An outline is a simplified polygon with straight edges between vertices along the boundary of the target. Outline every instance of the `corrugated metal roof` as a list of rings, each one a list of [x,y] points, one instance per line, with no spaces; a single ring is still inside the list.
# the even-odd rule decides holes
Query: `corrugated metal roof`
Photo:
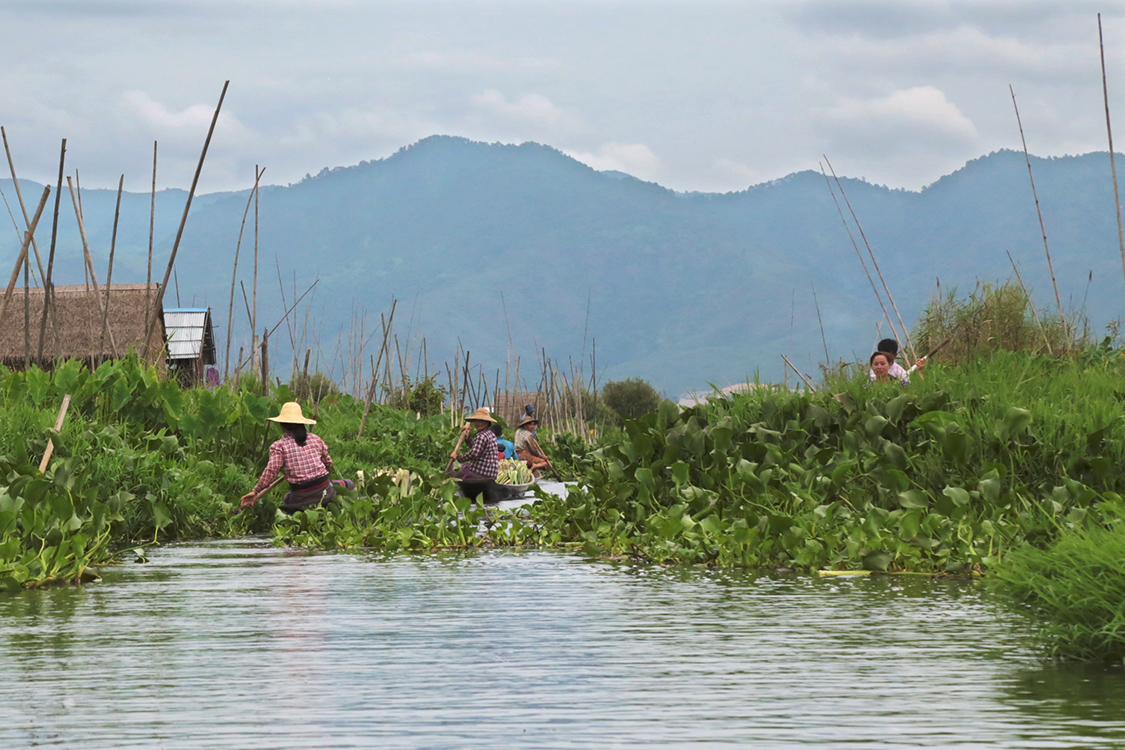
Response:
[[[165,329],[168,339],[168,359],[195,359],[203,355],[208,332],[207,329],[209,314],[208,308],[180,308],[174,309],[164,308]]]

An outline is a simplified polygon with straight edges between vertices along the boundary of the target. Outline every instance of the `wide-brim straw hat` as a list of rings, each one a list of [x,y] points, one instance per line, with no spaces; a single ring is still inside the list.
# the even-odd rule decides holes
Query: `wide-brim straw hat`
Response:
[[[540,420],[530,415],[526,415],[520,422],[518,426],[523,427],[529,424],[538,424]]]
[[[315,420],[304,417],[301,407],[297,402],[287,402],[282,406],[279,416],[267,418],[270,421],[287,424],[304,424],[309,425],[316,424]]]
[[[466,418],[466,421],[482,421],[490,423],[495,423],[496,421],[490,414],[488,410],[482,407],[477,409],[473,414]]]

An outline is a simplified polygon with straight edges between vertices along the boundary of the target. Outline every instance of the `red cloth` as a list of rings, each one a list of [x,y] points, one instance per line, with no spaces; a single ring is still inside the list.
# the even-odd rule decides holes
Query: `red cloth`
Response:
[[[257,493],[269,486],[280,470],[284,469],[286,480],[291,483],[300,483],[328,475],[332,468],[332,463],[325,442],[315,434],[309,433],[304,446],[299,446],[294,438],[288,433],[269,447],[270,459],[253,491]]]

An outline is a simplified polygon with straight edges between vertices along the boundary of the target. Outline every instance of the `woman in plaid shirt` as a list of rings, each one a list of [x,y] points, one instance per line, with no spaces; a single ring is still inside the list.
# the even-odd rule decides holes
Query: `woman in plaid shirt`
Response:
[[[495,481],[498,473],[498,454],[496,437],[489,427],[495,422],[486,409],[480,408],[470,416],[462,429],[462,440],[469,435],[470,424],[475,431],[470,448],[467,452],[459,455],[456,449],[451,455],[452,461],[461,461],[461,468],[449,474],[456,479],[472,481]]]
[[[268,488],[282,470],[291,490],[283,499],[280,510],[289,513],[320,505],[327,505],[336,495],[336,487],[355,488],[351,480],[329,480],[329,474],[333,465],[324,441],[316,435],[307,432],[306,425],[316,424],[315,420],[305,418],[297,402],[284,403],[280,415],[268,419],[281,425],[284,435],[269,447],[269,461],[254,489],[242,497],[240,507],[252,506],[257,494]]]

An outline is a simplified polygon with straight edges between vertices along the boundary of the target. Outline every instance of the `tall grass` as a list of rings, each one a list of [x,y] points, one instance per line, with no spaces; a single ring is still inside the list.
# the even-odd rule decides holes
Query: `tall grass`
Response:
[[[1109,528],[1093,527],[1062,535],[1045,550],[1026,545],[1014,551],[992,571],[991,586],[1020,604],[1026,613],[1034,617],[1034,631],[1048,653],[1059,658],[1089,661],[1119,662],[1125,659],[1125,524],[1118,523]]]

